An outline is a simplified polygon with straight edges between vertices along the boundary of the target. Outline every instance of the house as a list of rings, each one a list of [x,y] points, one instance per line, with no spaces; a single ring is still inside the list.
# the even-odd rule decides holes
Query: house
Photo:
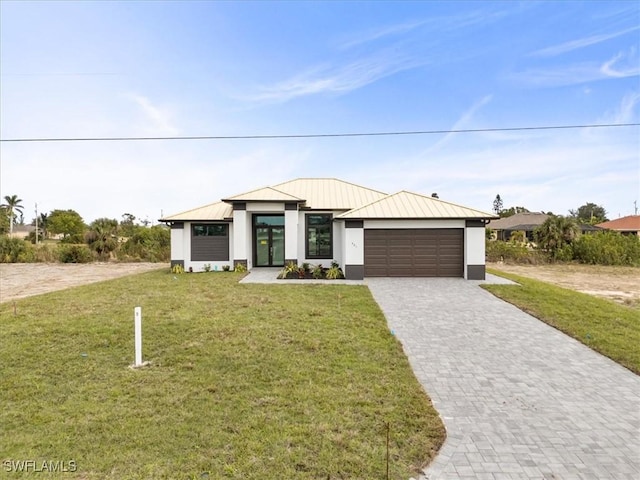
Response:
[[[508,217],[492,220],[488,223],[488,227],[496,232],[496,240],[508,241],[513,233],[519,231],[525,232],[525,236],[527,241],[531,242],[535,241],[534,235],[535,229],[542,225],[552,215],[548,214],[533,212],[521,212]],[[596,232],[601,230],[600,227],[587,224],[579,223],[578,226],[582,234],[587,234]]]
[[[487,226],[495,231],[498,240],[508,241],[514,231],[524,231],[528,241],[534,241],[533,234],[534,230],[543,224],[551,215],[534,212],[521,212],[508,217],[491,220]]]
[[[13,238],[26,239],[28,238],[30,233],[35,232],[35,226],[29,225],[13,225],[13,232],[9,236]]]
[[[595,225],[599,228],[617,231],[623,234],[630,235],[635,235],[640,236],[640,215],[630,215],[615,220],[609,221]]]
[[[208,265],[215,269],[242,264],[249,268],[282,266],[289,262],[329,265],[333,260],[341,266],[347,279],[382,276],[462,277],[468,279],[485,279],[485,223],[495,215],[419,194],[403,191],[391,195],[337,179],[325,178],[301,178],[225,198],[219,202],[160,219],[171,227],[171,264],[181,264],[186,270],[201,271]]]

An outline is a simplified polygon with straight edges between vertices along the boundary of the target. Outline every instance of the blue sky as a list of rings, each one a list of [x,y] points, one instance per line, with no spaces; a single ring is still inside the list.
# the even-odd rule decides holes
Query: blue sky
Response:
[[[634,1],[542,2],[87,2],[18,2],[0,1],[0,133],[2,138],[279,135],[324,133],[472,129],[549,125],[640,122],[640,3]],[[532,210],[564,214],[589,201],[605,206],[611,219],[634,213],[634,199],[640,203],[640,127],[345,138],[124,142],[1,143],[0,148],[0,195],[16,194],[24,200],[26,221],[32,219],[35,202],[40,211],[73,208],[88,222],[99,217],[120,218],[125,211],[150,220],[212,202],[237,193],[299,177],[336,177],[391,193],[404,189],[489,211],[497,193],[506,206],[524,206]]]

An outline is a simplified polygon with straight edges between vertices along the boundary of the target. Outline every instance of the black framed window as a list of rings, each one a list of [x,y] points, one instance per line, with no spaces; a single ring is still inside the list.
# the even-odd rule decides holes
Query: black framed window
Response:
[[[306,258],[313,259],[331,259],[333,256],[332,241],[332,214],[306,214]]]
[[[193,227],[193,236],[227,236],[227,225],[225,224],[220,225],[194,224]]]

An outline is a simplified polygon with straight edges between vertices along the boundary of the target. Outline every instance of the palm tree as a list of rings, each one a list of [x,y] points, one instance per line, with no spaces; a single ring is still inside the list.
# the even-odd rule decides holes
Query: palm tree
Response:
[[[41,213],[38,220],[40,233],[41,233],[41,238],[46,239],[48,235],[48,214],[46,213]]]
[[[7,208],[9,217],[10,225],[10,236],[13,232],[13,228],[16,212],[22,213],[23,206],[21,204],[23,199],[19,199],[16,194],[9,196],[5,196],[4,199],[6,203],[3,206]]]
[[[539,247],[548,252],[553,258],[557,258],[558,254],[563,247],[570,244],[580,233],[579,227],[573,218],[558,216],[551,216],[540,226],[536,229],[534,233],[536,241]]]
[[[100,218],[90,224],[89,230],[85,236],[85,240],[88,245],[102,257],[108,256],[110,252],[114,251],[117,247],[118,243],[117,238],[117,229],[118,223],[116,219]]]

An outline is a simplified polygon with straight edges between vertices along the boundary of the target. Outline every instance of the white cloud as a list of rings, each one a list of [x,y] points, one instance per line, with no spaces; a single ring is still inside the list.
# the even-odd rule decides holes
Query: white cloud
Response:
[[[359,34],[346,41],[338,47],[342,49],[347,49],[387,37],[407,33],[420,27],[425,25],[428,21],[412,21],[388,26],[384,26],[364,33]]]
[[[600,69],[603,75],[608,77],[621,78],[640,75],[640,65],[638,61],[638,57],[636,48],[632,47],[627,54],[620,52],[609,60],[603,63]]]
[[[454,124],[450,130],[459,130],[464,128],[470,121],[478,110],[479,110],[492,101],[493,95],[486,95],[475,103],[465,112],[461,116]],[[441,139],[432,146],[425,150],[422,154],[423,155],[433,152],[445,146],[450,141],[452,137],[460,133],[449,132]]]
[[[145,117],[145,121],[144,130],[150,134],[159,135],[166,135],[170,136],[179,134],[179,130],[171,124],[171,113],[166,109],[161,108],[155,105],[145,96],[134,94],[127,95],[136,105],[140,107]]]
[[[610,59],[601,63],[595,62],[587,62],[577,63],[551,68],[530,69],[520,72],[512,73],[507,77],[524,85],[540,87],[550,87],[565,86],[601,80],[631,77],[640,75],[640,67],[637,60],[638,55],[635,48],[631,48],[627,53],[620,52]]]
[[[308,70],[290,79],[271,86],[262,87],[260,92],[249,97],[248,100],[259,101],[284,102],[302,96],[326,93],[333,93],[342,94],[362,87],[399,72],[419,67],[425,65],[425,61],[412,58],[391,50],[383,50],[373,55],[336,67],[316,67]]]
[[[530,54],[530,56],[546,57],[559,55],[565,53],[578,49],[597,44],[623,35],[640,29],[639,25],[634,27],[611,33],[591,36],[578,39],[567,42],[535,51]]]

